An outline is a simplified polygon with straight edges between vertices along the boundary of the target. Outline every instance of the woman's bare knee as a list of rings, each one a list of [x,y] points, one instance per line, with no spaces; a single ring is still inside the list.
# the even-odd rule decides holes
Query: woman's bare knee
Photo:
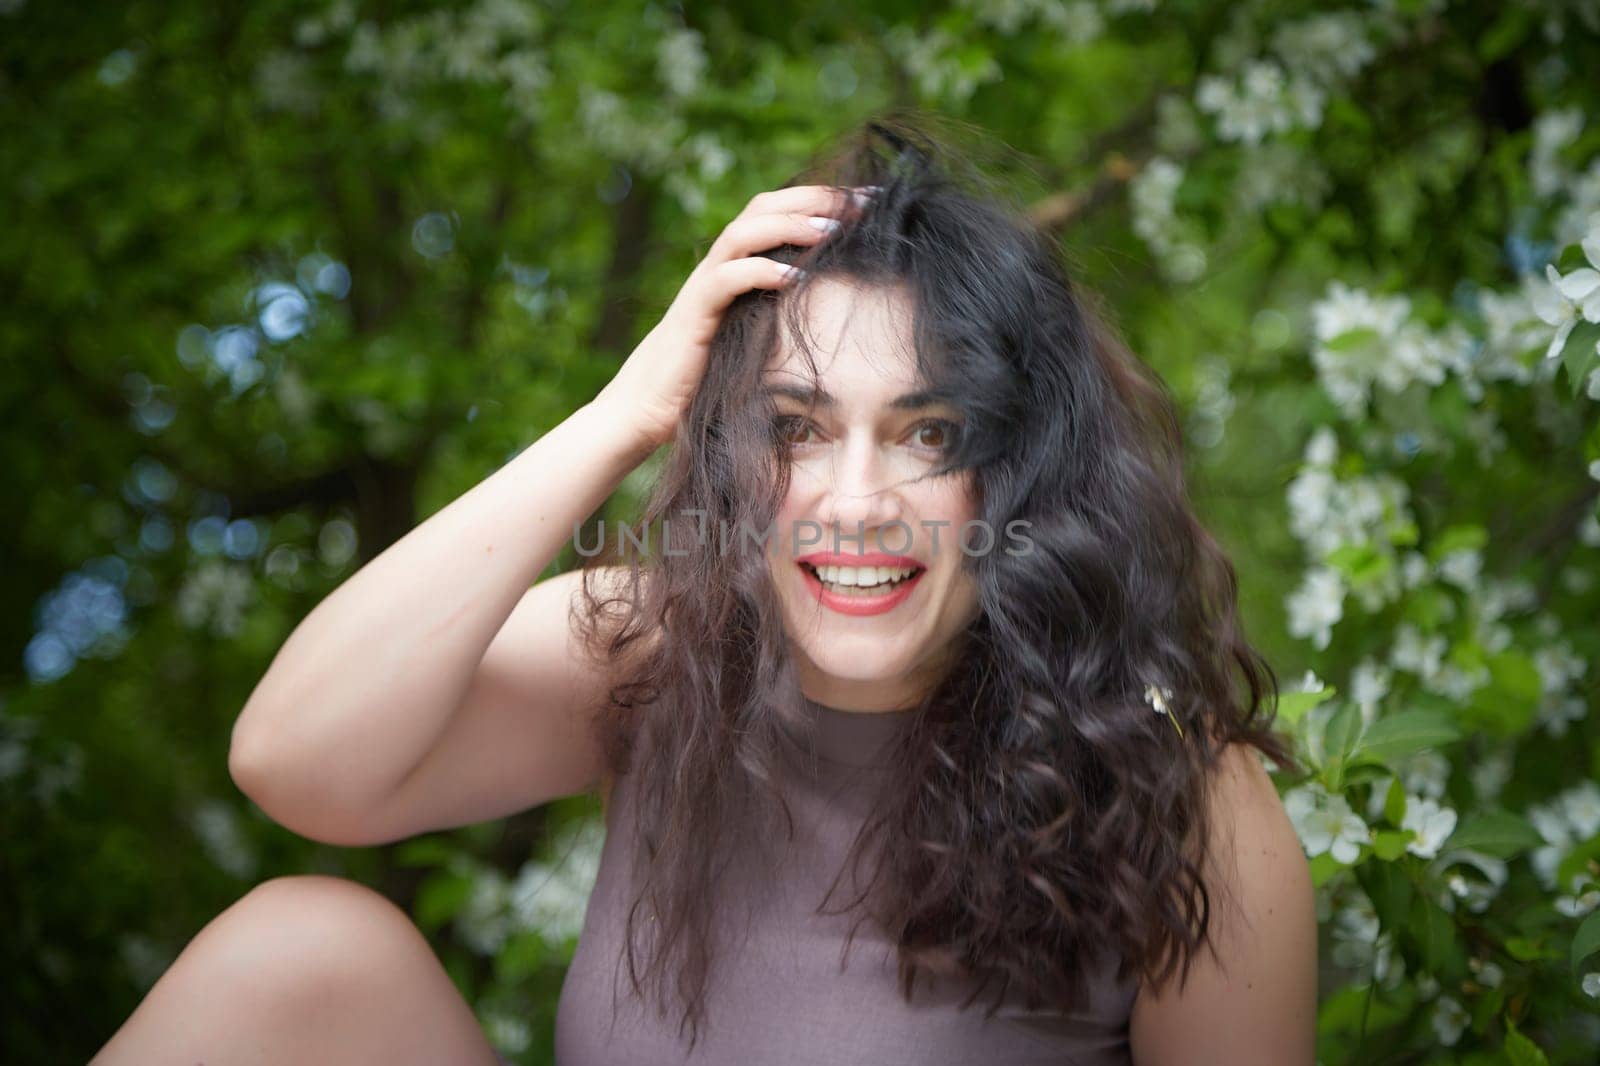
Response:
[[[339,1056],[339,1061],[405,1062],[426,1060],[495,1063],[495,1058],[472,1013],[407,915],[386,898],[361,884],[334,877],[308,875],[273,879],[254,888],[200,931],[92,1065],[103,1066],[144,1060],[153,1051],[173,1059],[191,1055],[210,1063],[266,1063],[291,1055]]]

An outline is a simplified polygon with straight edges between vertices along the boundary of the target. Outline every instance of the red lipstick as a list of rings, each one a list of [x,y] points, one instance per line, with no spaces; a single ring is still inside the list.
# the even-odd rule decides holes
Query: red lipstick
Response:
[[[818,552],[799,557],[796,561],[808,589],[822,605],[840,614],[860,617],[880,614],[890,611],[908,599],[927,567],[911,557],[879,553],[853,555],[834,552]],[[815,569],[825,566],[913,568],[914,572],[908,578],[874,595],[844,594],[831,591],[820,580]]]

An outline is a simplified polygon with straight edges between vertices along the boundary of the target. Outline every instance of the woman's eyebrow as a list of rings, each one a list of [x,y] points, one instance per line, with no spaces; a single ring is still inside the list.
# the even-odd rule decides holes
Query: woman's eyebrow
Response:
[[[822,387],[811,388],[787,384],[775,383],[766,385],[768,396],[789,398],[805,406],[815,406],[826,409],[838,406],[835,397]],[[889,402],[889,407],[898,410],[915,410],[943,404],[945,400],[932,390],[917,390],[897,397]]]

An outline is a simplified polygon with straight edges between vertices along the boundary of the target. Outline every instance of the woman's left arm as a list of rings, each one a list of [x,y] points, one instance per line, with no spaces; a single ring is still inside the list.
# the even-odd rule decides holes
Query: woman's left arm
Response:
[[[1211,833],[1207,862],[1215,956],[1204,945],[1196,954],[1181,992],[1176,977],[1158,994],[1148,986],[1140,989],[1130,1020],[1130,1043],[1135,1066],[1255,1066],[1314,1066],[1317,999],[1317,933],[1313,884],[1301,845],[1271,779],[1250,746],[1236,742],[1220,758],[1211,787]]]

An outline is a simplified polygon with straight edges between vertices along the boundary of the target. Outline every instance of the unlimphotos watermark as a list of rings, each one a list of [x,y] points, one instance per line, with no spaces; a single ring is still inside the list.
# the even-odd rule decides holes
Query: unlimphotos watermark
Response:
[[[765,553],[773,544],[791,543],[797,556],[809,548],[843,553],[845,543],[854,545],[860,554],[868,548],[865,523],[857,521],[855,534],[834,526],[830,531],[822,523],[806,519],[792,522],[787,540],[779,540],[776,522],[758,530],[746,520],[734,524],[718,519],[715,545],[719,556],[753,547]],[[1000,550],[1011,556],[1024,556],[1034,551],[1034,542],[1025,532],[1033,524],[1026,520],[1011,520],[999,532],[987,521],[976,519],[961,523],[952,538],[963,555],[976,558]],[[917,542],[916,531],[905,521],[892,520],[878,527],[875,549],[894,554],[910,553]],[[629,551],[650,555],[651,529],[636,530],[622,521],[613,521],[617,550],[625,556]],[[574,523],[573,548],[584,558],[597,556],[605,549],[607,522],[602,519],[588,535],[592,543],[586,544],[582,523]],[[683,519],[694,519],[694,543],[701,548],[708,545],[711,532],[706,511],[691,508],[680,513]],[[941,533],[952,528],[950,520],[923,520],[918,523],[928,541],[928,551],[935,555],[940,551]],[[664,556],[685,557],[690,554],[672,535],[672,519],[661,520],[660,542]]]

